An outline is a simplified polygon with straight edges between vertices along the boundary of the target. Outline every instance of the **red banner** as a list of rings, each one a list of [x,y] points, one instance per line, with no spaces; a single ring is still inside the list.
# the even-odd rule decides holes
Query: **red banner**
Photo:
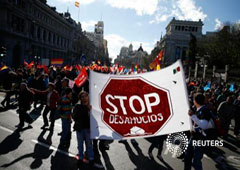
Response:
[[[82,84],[84,84],[88,77],[88,75],[85,68],[83,68],[81,72],[77,77],[75,80],[75,85],[76,83],[77,87],[81,87]]]

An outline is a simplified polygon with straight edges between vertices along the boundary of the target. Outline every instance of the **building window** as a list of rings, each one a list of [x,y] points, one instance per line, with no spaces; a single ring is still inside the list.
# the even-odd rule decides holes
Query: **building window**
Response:
[[[59,36],[57,36],[57,45],[59,45]]]
[[[39,40],[41,35],[41,31],[40,27],[38,27],[37,32],[37,37]]]
[[[178,59],[180,59],[180,47],[176,47],[175,57],[176,61]]]
[[[196,27],[196,32],[198,32],[198,27]]]
[[[51,42],[51,33],[49,32],[48,38],[48,42]]]
[[[181,30],[184,31],[184,27],[183,25]]]
[[[189,30],[191,33],[192,29],[192,28],[193,27],[189,26]]]
[[[55,44],[55,34],[53,34],[53,44]]]
[[[30,30],[31,34],[31,37],[34,38],[34,24],[32,22]]]
[[[12,4],[24,9],[25,9],[25,4],[24,0],[9,0],[10,4],[11,2]]]
[[[13,30],[14,31],[22,33],[24,33],[24,23],[25,23],[24,19],[21,18],[14,15],[12,15],[12,19],[11,26]]]
[[[43,41],[46,41],[46,31],[44,29],[43,34]]]

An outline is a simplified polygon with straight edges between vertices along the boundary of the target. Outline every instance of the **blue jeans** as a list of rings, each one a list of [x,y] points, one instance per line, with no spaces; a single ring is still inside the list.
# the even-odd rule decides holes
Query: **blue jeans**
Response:
[[[192,165],[193,166],[195,170],[202,170],[203,168],[202,169],[202,164],[201,160],[203,157],[203,149],[205,148],[198,146],[193,146],[192,141],[193,140],[192,137],[189,141],[188,147],[185,155],[184,164],[184,170],[191,170]]]
[[[61,134],[60,144],[63,144],[70,143],[71,135],[71,123],[69,119],[61,118],[62,122],[62,136]]]
[[[79,131],[76,131],[78,146],[79,155],[79,159],[82,160],[84,156],[83,151],[83,142],[85,141],[86,148],[89,160],[93,160],[94,159],[94,155],[92,142],[90,138],[90,130],[88,129],[83,129]]]

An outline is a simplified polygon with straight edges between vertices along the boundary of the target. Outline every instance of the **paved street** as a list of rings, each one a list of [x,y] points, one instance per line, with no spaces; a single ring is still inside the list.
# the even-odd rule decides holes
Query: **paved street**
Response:
[[[18,115],[15,108],[6,111],[0,106],[0,169],[14,170],[39,169],[48,170],[46,169],[58,170],[62,169],[67,170],[77,170],[77,161],[75,157],[77,153],[77,144],[75,132],[73,133],[70,147],[68,151],[59,150],[58,147],[60,137],[56,134],[61,131],[61,123],[59,119],[56,122],[54,132],[52,133],[48,130],[39,129],[43,124],[42,116],[36,112],[32,112],[32,116],[35,120],[32,124],[32,128],[28,128],[26,123],[22,132],[17,132],[15,125],[19,124]],[[150,145],[149,139],[137,139],[135,143],[129,140],[121,142],[115,141],[110,144],[110,149],[106,151],[100,151],[101,158],[101,162],[105,170],[131,170],[136,169],[140,170],[159,169],[176,169],[178,170],[183,169],[183,163],[181,159],[173,158],[171,154],[167,152],[164,143],[164,149],[162,154],[164,161],[161,161],[156,157],[157,153],[156,147],[153,151],[154,159],[150,159],[147,151]],[[220,169],[240,169],[240,143],[233,138],[229,138],[228,141],[224,141],[224,147],[218,147],[217,152],[223,154],[225,161],[220,165],[218,164],[208,156],[204,155],[203,162],[203,169],[209,170]],[[0,102],[3,98],[3,94],[0,95]],[[89,169],[86,164],[85,169]],[[95,169],[99,169],[96,166]],[[215,152],[215,150],[210,152]]]

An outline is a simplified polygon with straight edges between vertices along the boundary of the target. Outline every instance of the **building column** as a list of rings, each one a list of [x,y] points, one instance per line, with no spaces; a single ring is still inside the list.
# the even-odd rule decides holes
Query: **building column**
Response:
[[[38,26],[34,24],[34,39],[38,38],[37,37],[37,34]]]
[[[196,61],[195,65],[195,69],[194,78],[197,79],[198,67],[198,61]]]
[[[47,44],[49,44],[48,37],[49,39],[49,31],[45,30],[46,34],[45,37],[46,35],[45,39],[46,37],[45,42]]]
[[[44,29],[40,28],[40,41],[43,42],[43,30]]]

